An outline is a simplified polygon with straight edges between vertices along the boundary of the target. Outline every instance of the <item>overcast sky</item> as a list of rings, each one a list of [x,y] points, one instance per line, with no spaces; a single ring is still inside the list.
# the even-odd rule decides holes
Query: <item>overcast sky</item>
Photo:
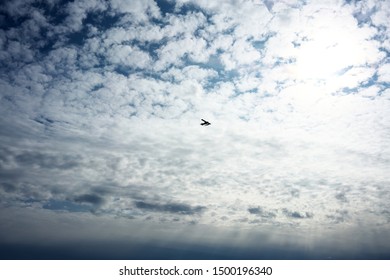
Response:
[[[145,0],[123,1],[84,0],[72,2],[57,0],[12,0],[0,5],[0,234],[1,258],[296,258],[390,258],[390,2],[386,0],[351,1],[242,0],[220,1],[198,0],[161,1]],[[200,126],[201,117],[212,123],[209,127]]]

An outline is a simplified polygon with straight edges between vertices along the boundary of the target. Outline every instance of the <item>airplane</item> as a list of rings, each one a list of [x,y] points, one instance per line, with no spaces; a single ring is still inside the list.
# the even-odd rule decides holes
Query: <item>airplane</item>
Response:
[[[199,125],[206,126],[207,126],[211,124],[211,123],[203,119],[200,120],[204,121]]]

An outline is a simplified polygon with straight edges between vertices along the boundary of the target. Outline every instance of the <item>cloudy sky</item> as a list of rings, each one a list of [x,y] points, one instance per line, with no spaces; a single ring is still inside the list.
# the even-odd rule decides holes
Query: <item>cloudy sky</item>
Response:
[[[0,232],[1,258],[84,258],[93,259],[206,258],[282,259],[331,258],[390,258],[390,12],[390,2],[386,0],[351,1],[245,0],[216,1],[200,0],[145,0],[123,1],[86,0],[71,2],[59,0],[15,0],[3,2],[0,8]],[[211,122],[211,126],[199,126],[201,117]]]

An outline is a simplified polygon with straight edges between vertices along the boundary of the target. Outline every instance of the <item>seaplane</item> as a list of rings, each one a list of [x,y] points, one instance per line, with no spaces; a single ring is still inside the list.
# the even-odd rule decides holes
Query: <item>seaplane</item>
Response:
[[[211,123],[203,119],[201,119],[202,121],[203,122],[199,125],[205,126],[209,126]]]

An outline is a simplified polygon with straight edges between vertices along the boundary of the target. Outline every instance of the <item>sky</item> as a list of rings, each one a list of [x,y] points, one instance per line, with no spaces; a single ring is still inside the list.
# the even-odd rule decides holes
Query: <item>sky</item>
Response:
[[[390,27],[390,2],[385,0],[350,1],[244,0],[209,1],[205,0],[145,0],[123,1],[83,0],[74,2],[58,0],[14,0],[1,2],[0,11],[0,249],[0,259],[390,259]],[[201,118],[208,120],[211,126],[200,126]]]

